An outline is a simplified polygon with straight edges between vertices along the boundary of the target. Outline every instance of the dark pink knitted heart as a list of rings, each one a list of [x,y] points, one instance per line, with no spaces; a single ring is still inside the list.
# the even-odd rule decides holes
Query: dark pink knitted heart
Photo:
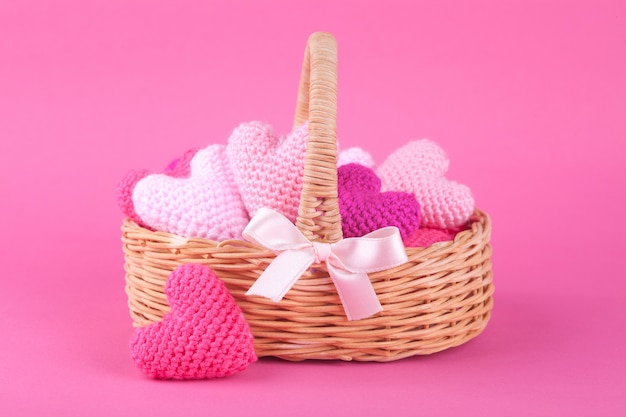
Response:
[[[457,231],[453,230],[432,228],[421,228],[405,239],[404,240],[405,247],[426,247],[435,243],[454,240]]]
[[[409,237],[418,229],[420,221],[420,206],[413,194],[401,192],[380,192],[381,182],[372,169],[353,163],[338,167],[338,184],[339,204],[342,221],[343,237],[359,237],[386,226],[397,226],[403,239]]]
[[[171,310],[161,321],[145,327],[136,329],[130,341],[131,355],[140,370],[153,378],[166,379],[204,379],[228,376],[245,369],[256,360],[252,336],[249,326],[231,294],[210,268],[195,264],[187,264],[179,267],[168,278],[165,291]]]
[[[194,148],[185,152],[182,156],[171,161],[169,165],[164,169],[163,173],[170,176],[177,178],[188,178],[191,174],[191,162],[196,154],[199,150],[199,148]]]

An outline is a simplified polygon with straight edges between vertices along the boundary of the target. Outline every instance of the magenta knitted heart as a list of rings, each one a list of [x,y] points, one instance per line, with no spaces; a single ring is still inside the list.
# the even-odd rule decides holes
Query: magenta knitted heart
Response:
[[[228,376],[243,370],[256,360],[251,332],[242,312],[225,286],[210,268],[195,264],[188,264],[178,267],[167,280],[165,291],[171,310],[161,321],[145,327],[136,329],[130,341],[131,356],[140,370],[151,377],[162,379],[204,379]]]
[[[386,226],[397,226],[403,239],[409,237],[418,229],[420,221],[420,206],[412,194],[401,192],[380,192],[381,182],[372,169],[353,163],[338,167],[338,184],[339,204],[342,223],[343,237],[359,237]]]
[[[401,191],[414,194],[421,206],[421,226],[446,229],[453,229],[461,227],[467,223],[474,210],[474,200],[468,187],[445,178],[445,174],[449,166],[449,162],[443,150],[433,142],[425,139],[411,142],[392,153],[376,171],[382,182],[382,191]]]
[[[308,125],[303,125],[286,136],[279,137],[269,125],[258,122],[243,123],[235,129],[228,140],[227,153],[236,182],[249,215],[253,216],[259,208],[264,207],[273,209],[281,213],[291,220],[295,221],[298,209],[302,185]]]
[[[216,240],[239,238],[249,219],[235,183],[226,154],[225,145],[211,145],[195,153],[189,165],[189,176],[185,178],[177,178],[164,174],[151,174],[138,179],[132,188],[132,211],[142,224],[153,230],[163,231],[186,237],[198,237]],[[173,173],[185,173],[184,166],[177,165]],[[122,194],[127,195],[131,186],[127,186]]]

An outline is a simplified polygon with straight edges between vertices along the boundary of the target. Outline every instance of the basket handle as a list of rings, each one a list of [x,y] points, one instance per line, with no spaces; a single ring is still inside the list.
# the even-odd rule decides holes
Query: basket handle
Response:
[[[311,35],[308,40],[302,67],[294,125],[296,127],[307,121],[309,122],[302,191],[296,225],[301,232],[310,240],[331,243],[342,240],[341,220],[338,202],[336,157],[337,153],[336,128],[337,96],[337,46],[333,35],[319,32]]]

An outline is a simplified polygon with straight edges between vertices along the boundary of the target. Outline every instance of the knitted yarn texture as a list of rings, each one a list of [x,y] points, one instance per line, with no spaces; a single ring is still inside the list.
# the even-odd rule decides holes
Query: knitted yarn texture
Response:
[[[234,176],[234,180],[240,192],[244,204],[250,216],[254,216],[259,208],[266,207],[278,211],[295,223],[302,188],[308,124],[304,124],[286,136],[278,136],[270,125],[259,122],[250,122],[242,124],[235,129],[228,140],[227,153]]]
[[[122,213],[134,221],[141,226],[148,227],[138,215],[135,211],[132,198],[132,194],[136,184],[143,178],[153,173],[147,170],[140,169],[131,171],[122,179],[118,185],[117,192],[117,201]],[[193,157],[198,151],[198,149],[190,149],[184,153],[181,157],[175,159],[164,169],[162,173],[177,178],[185,178],[191,176],[191,171],[190,164]]]
[[[151,174],[151,172],[146,170],[133,170],[126,174],[124,178],[118,183],[116,198],[121,211],[125,215],[142,227],[148,227],[138,215],[135,210],[132,195],[136,184],[143,178]]]
[[[237,186],[250,217],[254,216],[257,210],[262,207],[270,208],[281,213],[294,223],[296,219],[303,185],[303,178],[308,128],[308,123],[303,124],[287,135],[279,137],[270,125],[256,121],[240,124],[232,133],[228,141],[227,152]],[[370,154],[359,148],[350,148],[338,153],[338,166],[356,162],[368,166],[374,166],[374,161]]]
[[[381,181],[371,168],[352,163],[338,167],[338,183],[339,205],[342,222],[343,237],[359,237],[386,226],[397,226],[403,239],[409,238],[418,228],[420,221],[420,208],[419,204],[413,195],[408,193],[391,191],[380,193]]]
[[[162,379],[199,379],[223,377],[236,373],[245,369],[256,360],[253,343],[253,336],[242,312],[225,286],[210,268],[196,264],[185,264],[173,271],[167,281],[165,291],[171,310],[161,321],[145,327],[136,329],[130,341],[131,356],[140,370],[150,377]]]
[[[411,235],[404,239],[404,243],[406,247],[426,247],[435,243],[453,240],[456,234],[456,232],[452,230],[429,228],[420,228]]]
[[[375,164],[373,157],[366,151],[361,148],[357,147],[353,147],[340,151],[337,157],[337,166],[340,167],[351,163],[355,163],[369,168],[373,168]]]
[[[233,178],[224,145],[211,145],[195,153],[190,163],[190,174],[188,178],[177,178],[164,174],[152,174],[139,179],[132,190],[132,200],[134,211],[144,224],[153,230],[164,231],[186,237],[198,237],[215,240],[238,239],[249,220],[248,215]]]
[[[170,176],[178,178],[188,178],[191,174],[191,162],[199,149],[194,148],[187,151],[180,157],[175,159],[164,169],[163,173]]]
[[[378,168],[376,172],[381,179],[383,191],[401,191],[414,194],[421,206],[421,226],[426,227],[446,229],[455,229],[461,227],[467,223],[474,210],[474,200],[470,190],[467,186],[449,180],[444,176],[449,166],[449,161],[444,152],[437,144],[429,140],[424,139],[410,142],[392,153]]]

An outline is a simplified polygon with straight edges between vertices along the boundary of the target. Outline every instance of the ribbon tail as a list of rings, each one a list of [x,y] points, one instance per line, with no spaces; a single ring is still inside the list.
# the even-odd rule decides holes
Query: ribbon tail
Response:
[[[335,285],[343,305],[348,320],[357,320],[369,317],[383,310],[373,287],[366,273],[354,273],[338,269],[327,263],[327,269]]]
[[[311,252],[299,250],[287,250],[277,255],[246,293],[247,296],[254,295],[262,296],[270,299],[276,302],[280,301],[289,290],[313,262],[314,256]]]

